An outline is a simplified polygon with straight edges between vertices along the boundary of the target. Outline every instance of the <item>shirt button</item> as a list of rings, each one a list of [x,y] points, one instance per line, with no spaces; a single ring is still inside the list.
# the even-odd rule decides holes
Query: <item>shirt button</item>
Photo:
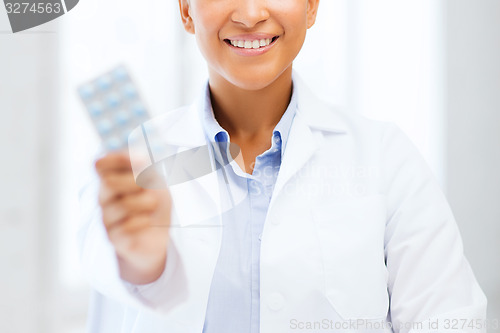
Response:
[[[262,232],[258,237],[259,241],[261,241],[262,237]]]
[[[272,310],[276,311],[280,310],[284,307],[285,301],[284,297],[281,294],[277,293],[273,293],[269,296],[268,301],[268,307]]]
[[[279,136],[275,136],[274,138],[274,142],[277,144],[278,144],[282,141],[281,140]]]

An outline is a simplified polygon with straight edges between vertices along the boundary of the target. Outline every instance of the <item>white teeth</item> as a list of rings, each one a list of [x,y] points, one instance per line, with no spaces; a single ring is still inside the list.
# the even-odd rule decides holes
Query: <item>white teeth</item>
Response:
[[[231,45],[235,47],[249,49],[256,49],[270,45],[272,41],[272,39],[268,38],[269,39],[252,40],[254,41],[248,40],[230,40]]]

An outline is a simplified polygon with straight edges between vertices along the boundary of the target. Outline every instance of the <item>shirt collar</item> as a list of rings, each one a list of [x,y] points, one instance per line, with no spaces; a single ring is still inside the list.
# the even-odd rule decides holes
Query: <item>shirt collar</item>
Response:
[[[227,142],[230,140],[228,132],[223,128],[220,125],[215,118],[211,101],[209,85],[207,81],[204,92],[203,102],[200,109],[203,128],[207,137],[210,142]],[[270,150],[273,151],[281,150],[281,156],[283,156],[293,120],[297,110],[297,95],[298,91],[293,83],[291,100],[285,112],[273,131],[273,136],[270,140],[272,145]]]

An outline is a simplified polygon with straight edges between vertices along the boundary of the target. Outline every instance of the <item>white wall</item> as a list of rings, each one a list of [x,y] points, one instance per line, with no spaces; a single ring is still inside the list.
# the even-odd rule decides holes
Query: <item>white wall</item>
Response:
[[[75,223],[77,219],[60,221],[60,199],[69,194],[60,186],[63,181],[58,144],[65,139],[61,135],[61,90],[58,21],[24,32],[12,35],[5,11],[0,10],[0,149],[2,156],[0,171],[2,176],[0,194],[0,332],[24,333],[29,332],[79,332],[72,329],[83,326],[85,319],[87,294],[84,288],[67,288],[61,281],[59,254],[66,249],[59,247],[60,223]]]
[[[51,33],[24,33],[14,36],[8,32],[10,28],[5,11],[0,11],[0,108],[2,120],[0,122],[0,140],[2,156],[1,171],[2,176],[0,198],[0,286],[1,290],[0,305],[0,332],[34,332],[47,325],[43,311],[47,304],[47,295],[52,287],[48,279],[54,266],[52,261],[46,260],[49,249],[47,236],[53,231],[47,220],[52,212],[47,204],[52,196],[51,181],[42,176],[48,169],[51,157],[46,145],[57,125],[51,122],[57,111],[57,98],[54,98],[58,79],[52,75],[57,66],[57,49],[53,47],[57,41],[56,35]],[[45,193],[44,198],[39,197],[41,192]]]
[[[500,0],[446,0],[447,92],[447,122],[447,194],[462,233],[466,253],[489,300],[489,311],[490,319],[496,318],[500,320],[500,85]]]

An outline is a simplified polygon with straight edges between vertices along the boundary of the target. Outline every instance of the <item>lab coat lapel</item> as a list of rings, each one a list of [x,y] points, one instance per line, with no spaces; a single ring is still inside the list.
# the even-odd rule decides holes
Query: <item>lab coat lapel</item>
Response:
[[[182,167],[191,180],[185,183],[179,185],[173,186],[178,194],[183,193],[179,197],[182,201],[178,200],[176,211],[179,217],[180,226],[184,227],[188,226],[193,227],[207,227],[222,226],[222,205],[220,192],[218,172],[213,164],[214,159],[211,148],[205,146],[198,149],[202,152],[191,155],[190,159],[183,162]],[[211,172],[201,176],[197,170],[200,163],[211,163]]]
[[[211,149],[206,149],[207,142],[198,113],[200,107],[203,107],[201,98],[195,103],[184,109],[163,114],[148,121],[144,126],[151,148],[151,152],[156,163],[160,163],[170,158],[171,162],[169,168],[177,170],[175,178],[191,179],[169,187],[174,205],[174,210],[177,216],[177,223],[179,227],[193,226],[203,226],[199,223],[220,225],[221,203],[217,176]],[[200,176],[199,169],[208,169],[213,171]],[[200,163],[208,163],[208,165],[200,167]],[[147,151],[146,147],[142,149],[143,153]]]
[[[270,206],[271,207],[288,181],[305,165],[320,147],[324,140],[324,136],[323,132],[328,132],[338,134],[347,134],[347,125],[341,113],[330,106],[314,95],[305,84],[295,71],[293,74],[293,83],[297,93],[297,112],[293,121],[278,177],[276,183]]]
[[[178,197],[176,211],[179,218],[180,227],[213,227],[222,225],[221,214],[221,202],[219,184],[212,149],[208,144],[199,115],[200,108],[204,107],[200,98],[197,102],[188,109],[188,115],[181,121],[185,122],[176,128],[190,129],[189,134],[184,133],[184,137],[191,137],[182,142],[182,147],[191,148],[199,148],[197,154],[192,154],[188,160],[184,161],[182,166],[185,172],[192,180],[180,185],[174,186]],[[206,163],[210,165],[211,172],[200,177],[198,170],[200,163]]]
[[[270,206],[272,206],[273,202],[287,182],[291,179],[294,174],[298,172],[311,157],[318,148],[320,143],[322,140],[322,135],[315,137],[312,131],[308,125],[304,120],[301,114],[297,113],[293,121],[285,151],[276,183]]]

